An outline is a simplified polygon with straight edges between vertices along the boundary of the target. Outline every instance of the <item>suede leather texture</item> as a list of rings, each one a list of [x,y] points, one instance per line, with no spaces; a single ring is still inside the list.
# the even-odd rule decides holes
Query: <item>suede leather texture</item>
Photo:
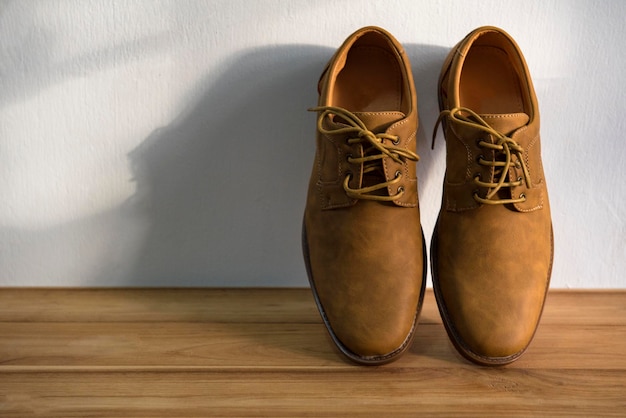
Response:
[[[386,181],[393,180],[401,172],[401,181],[388,187],[387,193],[390,197],[403,190],[401,197],[392,203],[350,198],[344,191],[343,182],[347,175],[351,176],[349,186],[355,188],[364,186],[363,164],[352,164],[347,161],[349,156],[363,156],[363,144],[347,144],[347,137],[339,135],[324,135],[316,130],[316,155],[309,184],[304,219],[303,248],[312,289],[321,314],[335,343],[348,358],[361,364],[379,364],[393,360],[408,348],[413,337],[424,291],[425,271],[423,240],[420,222],[415,161],[396,162],[390,158],[383,159],[381,171]],[[355,105],[346,109],[355,113],[374,133],[387,133],[398,136],[397,146],[414,152],[418,122],[416,96],[409,61],[402,47],[388,32],[376,27],[366,27],[352,34],[337,51],[322,74],[319,85],[319,106]],[[389,67],[389,72],[384,74],[377,68],[372,76],[393,80],[392,88],[373,97],[374,87],[354,80],[367,79],[368,56],[374,57],[382,68]],[[328,129],[334,128],[332,120],[326,120],[323,125]]]
[[[523,157],[532,181],[532,188],[525,184],[501,189],[498,194],[499,199],[514,199],[525,195],[525,202],[493,205],[479,203],[473,198],[474,192],[484,198],[490,190],[477,187],[474,178],[479,175],[483,181],[494,182],[496,168],[478,164],[479,157],[489,160],[496,160],[495,151],[487,151],[477,141],[495,142],[494,138],[477,129],[452,123],[444,123],[447,157],[442,204],[432,242],[433,283],[440,311],[450,338],[460,353],[470,360],[485,365],[507,364],[517,359],[528,347],[538,326],[550,280],[553,252],[552,225],[548,196],[541,158],[538,106],[528,68],[516,42],[500,28],[482,27],[472,32],[451,51],[445,62],[440,79],[439,94],[441,110],[463,107],[473,108],[463,101],[464,97],[488,111],[488,115],[475,108],[493,128],[514,140],[524,149]],[[480,91],[489,91],[490,87],[464,86],[463,82],[479,84],[480,80],[473,80],[463,72],[480,74],[479,70],[466,69],[473,48],[481,48],[480,57],[487,50],[509,74],[498,78],[515,84],[499,89],[510,93],[516,97],[480,97]],[[522,176],[520,164],[511,164],[507,181],[518,180]],[[490,66],[491,62],[483,58],[481,65]]]

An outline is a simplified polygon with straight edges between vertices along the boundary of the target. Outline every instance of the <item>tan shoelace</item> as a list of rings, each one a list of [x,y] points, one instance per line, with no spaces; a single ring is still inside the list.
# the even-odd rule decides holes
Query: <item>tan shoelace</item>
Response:
[[[496,182],[482,182],[479,176],[474,177],[474,182],[478,187],[491,188],[490,192],[483,199],[475,192],[473,196],[477,202],[485,204],[508,204],[525,202],[526,196],[522,193],[518,198],[502,199],[493,198],[504,187],[517,187],[525,183],[527,188],[532,188],[530,176],[523,157],[523,148],[512,139],[494,129],[482,118],[472,110],[464,107],[458,107],[450,110],[445,110],[440,113],[435,125],[432,141],[432,147],[434,148],[437,130],[444,117],[447,117],[450,122],[471,127],[492,135],[495,139],[495,143],[480,140],[478,144],[484,148],[504,155],[504,161],[494,160],[490,161],[481,156],[478,161],[481,165],[494,167],[494,177],[499,177]],[[522,169],[523,177],[519,177],[516,181],[506,181],[511,165]],[[516,155],[517,159],[516,163],[512,163],[512,155]],[[470,114],[466,117],[463,113]]]
[[[362,156],[358,157],[348,156],[348,163],[353,164],[362,164],[363,174],[382,171],[381,159],[390,158],[402,165],[404,159],[418,161],[419,157],[416,153],[396,146],[399,142],[399,137],[383,133],[376,134],[367,129],[366,125],[353,113],[343,108],[330,106],[322,106],[309,109],[310,111],[319,112],[317,127],[320,133],[327,135],[351,135],[347,140],[348,144],[353,145],[359,143],[364,145]],[[399,199],[404,193],[404,189],[400,186],[397,193],[393,195],[385,195],[371,194],[400,182],[403,173],[397,171],[394,179],[381,182],[371,186],[350,189],[349,184],[352,174],[346,176],[343,183],[343,188],[348,196],[355,199],[360,199],[382,201],[393,201]],[[330,130],[323,127],[324,118],[336,115],[343,120],[339,122],[348,126]]]

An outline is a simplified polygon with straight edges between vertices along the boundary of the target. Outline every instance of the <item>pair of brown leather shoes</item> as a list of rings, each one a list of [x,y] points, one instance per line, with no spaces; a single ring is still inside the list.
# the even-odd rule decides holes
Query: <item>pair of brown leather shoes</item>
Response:
[[[422,304],[426,280],[426,258],[418,201],[416,167],[417,100],[409,60],[401,44],[384,29],[366,26],[350,36],[332,57],[320,78],[317,129],[317,150],[309,186],[303,226],[303,250],[309,279],[319,311],[335,344],[349,359],[362,364],[381,364],[395,359],[411,345]],[[551,219],[540,154],[539,117],[536,99],[526,62],[514,40],[499,28],[483,27],[472,32],[453,48],[444,64],[439,83],[440,118],[446,138],[447,164],[442,205],[432,242],[431,255],[434,291],[446,330],[455,347],[466,358],[480,364],[493,365],[507,364],[518,358],[530,343],[539,321],[549,283],[553,253]]]

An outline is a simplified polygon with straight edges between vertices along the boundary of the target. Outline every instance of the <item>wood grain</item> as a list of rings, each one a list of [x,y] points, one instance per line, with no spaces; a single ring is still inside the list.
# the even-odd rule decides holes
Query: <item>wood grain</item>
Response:
[[[348,362],[334,349],[307,289],[0,289],[0,417],[47,416],[125,416],[403,416],[626,416],[626,291],[551,291],[541,325],[529,350],[518,362],[504,368],[484,368],[467,363],[455,353],[441,323],[432,292],[428,292],[415,340],[409,351],[398,361],[381,367],[361,367]]]
[[[29,288],[22,289],[0,289],[0,321],[22,322],[200,322],[321,323],[310,289],[252,289],[248,288],[230,289],[54,289]],[[598,291],[553,291],[549,293],[541,323],[563,324],[626,325],[626,290]],[[427,290],[424,304],[419,323],[441,323],[432,290]]]

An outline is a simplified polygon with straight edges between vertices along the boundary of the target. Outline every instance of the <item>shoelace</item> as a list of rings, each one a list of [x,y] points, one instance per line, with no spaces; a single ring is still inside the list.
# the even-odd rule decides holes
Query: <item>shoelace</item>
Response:
[[[322,106],[309,109],[310,111],[319,112],[317,127],[320,133],[327,135],[350,135],[347,141],[350,145],[359,143],[364,144],[362,157],[348,156],[348,163],[353,164],[362,164],[363,174],[382,171],[381,159],[390,158],[402,165],[404,159],[418,161],[419,157],[416,153],[396,146],[399,142],[399,137],[381,132],[376,134],[369,130],[364,123],[353,113],[343,108],[331,106]],[[355,199],[360,199],[382,201],[394,201],[400,198],[404,193],[404,189],[400,187],[395,195],[380,195],[371,193],[384,189],[401,181],[402,173],[397,171],[394,179],[378,183],[370,186],[358,188],[350,188],[349,183],[353,174],[349,173],[344,179],[343,188],[348,196]],[[323,127],[324,118],[335,115],[341,118],[343,123],[349,126],[330,130]]]
[[[480,156],[478,162],[482,165],[494,168],[494,177],[500,176],[496,182],[483,182],[478,175],[474,177],[474,182],[478,187],[491,188],[490,192],[483,198],[476,193],[472,196],[477,202],[485,204],[508,204],[525,202],[526,196],[522,193],[518,198],[502,199],[493,198],[504,187],[518,187],[524,182],[527,188],[531,188],[532,184],[529,172],[523,157],[523,148],[512,139],[494,129],[482,118],[472,110],[464,107],[458,107],[450,110],[445,110],[441,112],[436,122],[432,139],[432,148],[434,148],[437,130],[445,117],[451,122],[481,130],[495,138],[495,144],[481,139],[478,143],[481,147],[498,152],[504,155],[504,161],[494,160],[490,161]],[[522,169],[523,176],[519,177],[514,181],[506,181],[511,165]],[[512,163],[512,155],[517,155],[517,162]],[[466,117],[463,113],[470,114]]]

